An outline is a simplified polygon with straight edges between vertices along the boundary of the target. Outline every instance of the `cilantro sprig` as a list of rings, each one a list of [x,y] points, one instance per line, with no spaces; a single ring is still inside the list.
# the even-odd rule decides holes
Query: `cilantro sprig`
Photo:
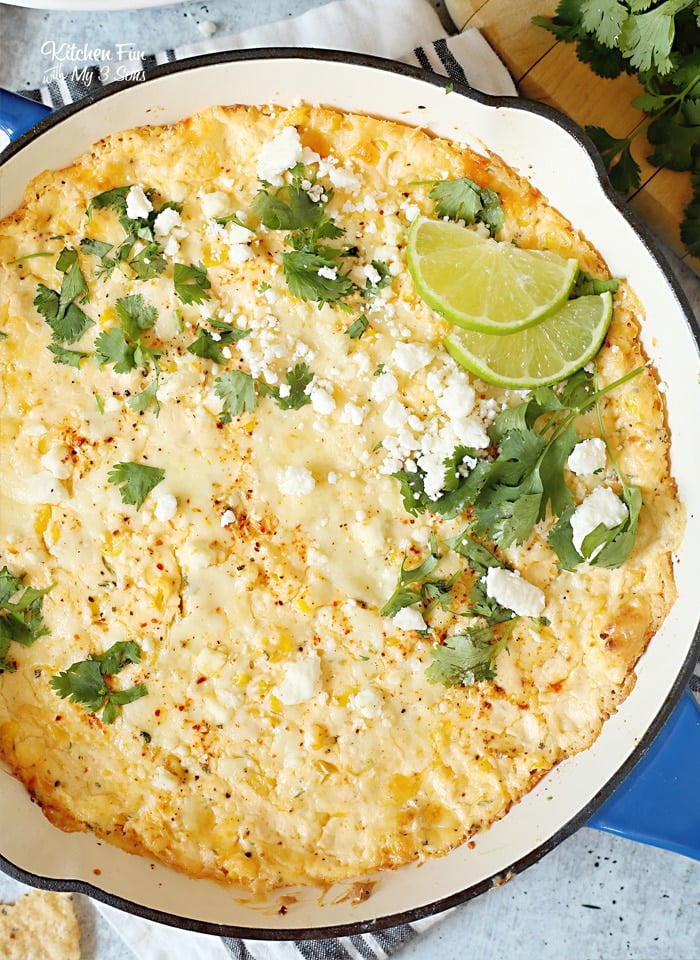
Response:
[[[109,473],[107,479],[109,483],[119,486],[122,500],[126,504],[134,505],[138,511],[149,494],[163,479],[166,473],[163,469],[150,466],[131,461],[133,462],[121,462],[115,465]]]
[[[641,181],[641,170],[631,151],[636,138],[645,133],[652,148],[647,160],[656,167],[690,172],[692,196],[680,228],[681,238],[688,252],[700,257],[700,27],[697,0],[560,0],[553,17],[534,17],[532,22],[550,31],[559,41],[576,43],[577,57],[600,76],[612,78],[623,72],[636,75],[645,91],[631,103],[645,118],[627,137],[615,137],[599,126],[587,126],[587,131],[600,151],[615,187],[625,195],[637,189]]]
[[[30,646],[39,638],[50,632],[43,620],[42,611],[43,597],[51,590],[51,586],[39,589],[23,584],[21,579],[11,574],[6,565],[0,571],[0,674],[6,671],[13,672],[16,668],[15,662],[7,659],[11,642],[16,642],[23,646]]]
[[[155,191],[149,188],[144,192],[154,207],[144,218],[129,218],[127,214],[127,196],[131,185],[123,185],[100,193],[90,200],[86,213],[89,222],[95,209],[112,209],[117,215],[125,235],[118,246],[88,237],[81,241],[83,251],[100,259],[99,275],[110,275],[117,266],[128,264],[139,279],[150,279],[161,274],[165,270],[166,262],[162,246],[155,236],[155,222],[159,214],[167,209],[182,210],[182,204],[172,201],[167,201],[160,205],[153,203]]]
[[[245,413],[252,413],[257,407],[260,396],[271,398],[281,410],[299,409],[312,402],[307,389],[315,376],[306,363],[299,363],[286,372],[284,387],[272,386],[244,371],[239,370],[227,371],[215,379],[215,394],[223,400],[223,407],[218,419],[222,423],[229,423],[234,417],[238,417]]]
[[[487,226],[492,237],[503,227],[505,220],[498,193],[488,188],[483,188],[468,177],[436,182],[428,196],[435,201],[435,213],[440,218],[462,221],[466,224],[483,223]]]
[[[223,364],[227,361],[223,351],[223,347],[246,337],[251,333],[251,329],[242,329],[211,317],[207,322],[211,330],[203,326],[199,326],[195,340],[187,346],[188,352],[201,358],[209,359],[218,364]]]
[[[427,679],[434,683],[440,683],[447,687],[467,686],[479,681],[493,680],[496,675],[495,665],[497,657],[507,646],[514,624],[508,624],[499,637],[495,637],[492,630],[487,627],[471,627],[463,632],[449,636],[444,643],[436,644],[431,650],[432,661],[426,672]]]
[[[315,173],[299,164],[290,171],[291,181],[275,188],[264,181],[251,203],[251,211],[268,230],[286,231],[284,239],[289,249],[283,251],[281,258],[286,281],[290,292],[301,300],[315,302],[320,306],[326,304],[346,310],[351,309],[348,301],[357,296],[367,298],[373,296],[391,280],[385,265],[373,264],[379,275],[379,281],[360,287],[350,276],[349,259],[357,256],[357,248],[347,244],[336,245],[332,242],[342,240],[344,232],[327,212],[327,206],[333,196],[332,188],[325,189],[317,180]]]
[[[118,717],[123,706],[148,694],[144,684],[138,684],[121,690],[115,689],[108,684],[107,679],[120,672],[127,664],[138,664],[141,659],[141,650],[135,641],[118,641],[102,654],[90,656],[85,660],[75,662],[64,671],[50,678],[49,683],[58,696],[83,706],[88,713],[96,713],[102,709],[102,721],[106,724],[112,724]]]
[[[138,413],[154,405],[154,411],[157,417],[159,410],[157,395],[160,373],[159,359],[162,354],[145,343],[142,338],[144,333],[151,330],[156,325],[158,313],[155,307],[147,302],[141,294],[132,294],[115,300],[115,309],[120,325],[103,330],[95,340],[95,352],[98,362],[102,365],[112,364],[115,372],[122,374],[138,369],[149,371],[152,366],[154,373],[154,379],[145,389],[128,400],[129,406]]]
[[[63,273],[60,290],[56,291],[39,282],[34,301],[34,305],[52,330],[52,341],[57,344],[71,344],[79,340],[88,328],[94,325],[94,321],[78,305],[89,300],[89,290],[80,266],[77,251],[72,247],[65,247],[61,252],[56,263],[56,269]]]
[[[174,266],[174,279],[175,291],[181,301],[186,304],[196,303],[198,304],[210,299],[211,295],[210,291],[211,285],[206,269],[202,264],[187,264],[176,262]]]
[[[473,537],[471,523],[461,534],[444,542],[448,548],[467,562],[467,569],[460,567],[448,576],[433,576],[442,560],[435,535],[431,532],[429,542],[430,553],[421,563],[411,568],[407,568],[405,555],[400,569],[397,585],[392,595],[380,611],[380,615],[393,617],[406,607],[418,606],[426,622],[437,606],[467,620],[464,628],[444,641],[435,644],[431,650],[431,663],[426,672],[427,679],[447,686],[468,685],[478,681],[494,679],[497,655],[505,648],[516,618],[513,612],[501,606],[486,594],[484,578],[489,566],[505,566],[495,555]],[[472,577],[469,604],[460,608],[454,594],[454,588],[467,572]]]

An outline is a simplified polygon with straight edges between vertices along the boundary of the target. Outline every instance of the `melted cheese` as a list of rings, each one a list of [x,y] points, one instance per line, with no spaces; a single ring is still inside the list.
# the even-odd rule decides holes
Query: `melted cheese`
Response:
[[[171,127],[138,129],[108,138],[64,172],[43,174],[30,185],[24,205],[0,225],[3,443],[2,472],[2,560],[34,586],[54,585],[43,601],[49,635],[12,652],[18,670],[0,677],[0,753],[55,823],[66,829],[83,829],[183,870],[264,890],[292,883],[326,883],[444,853],[500,817],[558,761],[589,745],[633,683],[632,667],[674,598],[671,558],[683,521],[669,472],[662,397],[648,368],[605,404],[606,428],[623,471],[643,488],[645,502],[636,549],[621,569],[559,572],[542,526],[525,545],[503,553],[544,604],[547,625],[519,620],[492,682],[446,690],[425,678],[432,642],[415,616],[381,617],[405,555],[414,563],[426,555],[431,532],[441,540],[460,532],[465,521],[406,513],[392,471],[417,462],[435,492],[444,484],[443,460],[459,442],[484,449],[495,412],[519,398],[471,381],[441,347],[447,324],[418,299],[406,271],[405,240],[410,218],[432,210],[429,181],[467,175],[500,192],[507,215],[502,238],[575,256],[591,272],[605,271],[599,256],[531,187],[500,162],[397,124],[302,106],[291,109],[216,108]],[[33,305],[39,282],[57,290],[56,257],[16,260],[36,250],[59,251],[91,236],[117,245],[123,236],[113,210],[84,211],[95,194],[129,184],[129,214],[143,218],[154,201],[178,201],[183,209],[159,215],[155,231],[165,242],[166,270],[142,281],[125,268],[97,277],[95,257],[80,253],[94,324],[72,348],[91,353],[98,333],[116,325],[116,299],[139,292],[159,313],[152,341],[160,353],[159,412],[134,413],[127,401],[148,386],[149,376],[83,360],[78,368],[52,363],[50,330]],[[298,159],[315,166],[322,188],[334,191],[327,210],[359,251],[357,283],[378,282],[375,259],[387,263],[392,282],[367,302],[368,331],[358,340],[347,336],[348,314],[291,297],[280,264],[282,233],[243,226],[262,171],[274,182]],[[146,684],[148,695],[126,706],[111,726],[54,693],[47,680],[73,663],[127,638],[138,641],[144,658],[121,671],[115,685]],[[223,424],[215,377],[237,368],[284,393],[286,373],[300,362],[314,371],[307,406],[285,411],[263,395],[254,410]],[[598,369],[604,383],[642,362],[635,296],[623,285]],[[137,512],[107,479],[111,467],[126,460],[159,467],[165,476]],[[209,317],[251,332],[224,347],[225,367],[186,351]],[[171,280],[174,261],[206,266],[212,297],[201,305],[179,303]],[[606,476],[571,474],[579,502]],[[216,223],[231,212],[240,222]],[[446,616],[442,634],[457,628]]]

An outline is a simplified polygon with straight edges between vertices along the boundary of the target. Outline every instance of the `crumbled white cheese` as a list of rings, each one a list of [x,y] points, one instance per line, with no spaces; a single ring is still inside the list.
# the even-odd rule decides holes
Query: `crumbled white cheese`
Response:
[[[338,167],[337,162],[333,162],[333,158],[320,159],[318,168],[320,176],[328,176],[333,186],[337,188],[344,189],[351,193],[356,193],[360,188],[362,184],[361,179],[346,167]]]
[[[318,276],[326,279],[333,280],[337,279],[337,268],[335,267],[322,266],[318,271]]]
[[[576,444],[568,459],[567,464],[570,470],[577,475],[590,475],[605,468],[607,457],[606,446],[602,439],[593,437],[582,441]]]
[[[426,623],[420,611],[415,607],[407,606],[398,611],[396,615],[392,618],[393,625],[400,629],[421,631],[426,629]]]
[[[405,215],[407,220],[411,222],[419,216],[420,212],[420,208],[415,204],[406,202],[401,204],[401,208]]]
[[[414,374],[419,370],[428,365],[433,358],[434,354],[432,350],[424,344],[412,342],[406,343],[398,343],[395,347],[392,353],[391,360],[398,368],[410,374]]]
[[[274,138],[266,143],[263,147],[258,158],[257,171],[258,178],[277,186],[282,185],[283,181],[282,174],[300,162],[308,164],[319,160],[318,154],[302,146],[296,127],[287,126]]]
[[[140,185],[133,185],[126,195],[126,214],[129,219],[145,219],[153,209],[153,206]]]
[[[444,390],[437,398],[437,403],[440,409],[444,411],[448,417],[455,419],[468,416],[472,411],[474,407],[476,395],[474,388],[464,377],[457,375],[450,377]]]
[[[545,597],[543,591],[535,585],[523,579],[517,571],[511,571],[498,567],[490,567],[486,575],[486,588],[487,596],[495,600],[502,606],[511,610],[519,616],[539,617],[545,608]]]
[[[247,243],[235,243],[228,246],[228,259],[230,264],[241,264],[253,258],[253,253],[250,247]]]
[[[230,509],[226,509],[222,515],[220,521],[220,525],[224,527],[228,526],[235,522],[236,517],[234,511]]]
[[[310,494],[315,487],[315,480],[310,470],[304,466],[296,465],[289,465],[279,472],[277,478],[277,482],[278,488],[282,494],[304,496]]]
[[[171,494],[165,493],[157,497],[155,503],[155,517],[160,521],[167,522],[175,517],[177,510],[177,500],[175,496]]]
[[[173,228],[180,226],[182,222],[180,212],[173,208],[167,207],[156,216],[154,223],[154,234],[158,237],[164,237],[170,234]]]
[[[41,458],[41,465],[54,477],[60,480],[66,479],[70,477],[72,472],[72,464],[70,461],[70,449],[64,444],[54,444]]]
[[[398,400],[394,398],[389,401],[382,417],[383,421],[392,429],[398,429],[402,427],[407,423],[409,414],[407,408]]]
[[[322,685],[321,666],[320,659],[316,653],[312,653],[308,657],[292,662],[287,666],[284,678],[273,691],[279,700],[286,705],[294,705],[308,701],[321,692]]]
[[[571,518],[572,538],[573,546],[582,557],[582,545],[587,535],[593,531],[601,524],[610,529],[622,523],[627,519],[628,513],[627,507],[614,492],[611,488],[604,486],[598,486],[590,493],[575,510]],[[602,549],[602,545],[591,554],[591,559]]]
[[[349,703],[350,709],[357,712],[366,719],[375,719],[381,716],[383,700],[381,693],[375,687],[367,687],[362,689],[356,694],[350,697]]]
[[[362,425],[364,418],[365,410],[352,402],[348,402],[344,406],[341,412],[340,417],[341,422],[346,423],[350,423],[356,426]]]
[[[231,221],[222,228],[223,234],[226,243],[230,245],[248,243],[253,237],[253,233],[246,227]],[[222,227],[219,223],[216,225]]]
[[[375,377],[372,383],[371,390],[371,396],[373,400],[381,401],[389,398],[398,390],[398,383],[394,374],[387,370],[383,370],[380,374]]]
[[[323,415],[328,415],[334,411],[336,407],[336,403],[331,393],[326,388],[312,384],[311,388],[308,392],[313,410],[317,413]]]

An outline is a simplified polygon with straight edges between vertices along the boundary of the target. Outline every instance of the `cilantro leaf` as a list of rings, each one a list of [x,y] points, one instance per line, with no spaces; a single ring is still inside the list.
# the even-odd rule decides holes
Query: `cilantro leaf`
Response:
[[[101,332],[96,339],[95,344],[96,356],[101,365],[113,363],[115,372],[122,374],[127,373],[137,368],[148,370],[152,365],[155,372],[154,380],[142,391],[128,400],[129,406],[137,412],[143,412],[153,404],[156,417],[161,410],[157,400],[160,371],[159,363],[160,353],[143,343],[140,335],[153,328],[157,320],[157,309],[147,302],[140,293],[116,299],[115,310],[120,323],[119,329],[113,327]]]
[[[575,43],[578,57],[602,77],[616,77],[623,71],[636,76],[645,91],[631,101],[644,117],[628,137],[614,137],[600,127],[587,128],[605,163],[614,187],[625,194],[637,189],[641,181],[640,167],[632,152],[632,142],[645,132],[654,149],[647,159],[653,166],[681,171],[696,169],[700,152],[700,23],[697,0],[560,0],[553,18],[535,17],[532,22],[550,31],[560,40]],[[697,254],[697,232],[694,226],[695,212],[691,211],[681,225],[681,238],[688,252]]]
[[[90,353],[66,349],[56,344],[51,343],[48,348],[50,352],[54,355],[54,363],[68,365],[79,369],[81,361],[89,357]]]
[[[673,14],[677,12],[678,4],[673,0],[667,0],[654,9],[628,17],[622,22],[617,41],[623,55],[630,60],[631,65],[640,71],[647,71],[653,68],[661,75],[668,73],[672,68],[671,52],[674,38],[675,26]]]
[[[133,258],[128,261],[130,265],[140,279],[150,279],[161,274],[164,270],[166,266],[166,261],[161,246],[154,241],[146,244]]]
[[[271,391],[278,408],[285,410],[298,409],[311,403],[311,396],[306,392],[313,379],[314,375],[306,363],[299,363],[292,369],[287,371],[285,380],[290,392],[282,392],[279,387]]]
[[[80,267],[77,252],[74,248],[66,247],[61,252],[56,263],[56,267],[64,276],[61,287],[59,309],[66,309],[68,305],[77,299],[84,303],[88,298],[88,288]]]
[[[343,331],[352,339],[357,339],[361,338],[369,327],[369,319],[366,315],[361,314]]]
[[[631,138],[616,138],[612,136],[603,128],[596,126],[586,126],[586,131],[600,152],[608,170],[613,186],[622,193],[626,194],[637,188],[641,182],[641,169],[631,152]]]
[[[335,304],[357,291],[357,286],[347,273],[342,273],[333,260],[313,252],[302,250],[293,250],[282,254],[282,262],[286,280],[291,293],[304,301],[318,302],[320,306],[326,304]]]
[[[121,328],[126,336],[133,341],[137,340],[142,332],[152,328],[157,320],[157,311],[155,307],[147,303],[141,293],[118,298],[115,303],[115,310],[120,321]]]
[[[470,629],[461,634],[456,634],[447,638],[445,643],[436,645],[431,649],[432,663],[425,672],[429,681],[449,687],[470,685],[475,682],[494,679],[495,673],[495,661],[500,652],[506,648],[510,632],[507,627],[500,639],[496,639],[489,627]]]
[[[5,671],[12,672],[16,666],[13,661],[8,661],[7,656],[10,645],[13,641],[25,646],[30,646],[39,638],[50,632],[43,620],[42,611],[43,597],[51,590],[51,586],[39,589],[24,585],[21,579],[12,575],[6,565],[0,571],[0,674]]]
[[[696,257],[700,257],[700,174],[698,174],[698,182],[693,197],[685,209],[684,214],[684,218],[681,224],[681,237],[684,244],[689,253]]]
[[[316,227],[324,218],[325,201],[320,200],[314,201],[306,190],[301,187],[301,183],[298,178],[296,181],[278,188],[274,193],[261,188],[251,202],[251,210],[268,229],[289,231]]]
[[[199,357],[212,360],[216,363],[222,365],[226,362],[226,358],[222,351],[223,347],[232,342],[242,339],[250,334],[251,329],[242,329],[214,319],[210,319],[209,323],[214,332],[207,330],[203,327],[199,327],[197,337],[187,348],[188,352]]]
[[[486,224],[492,238],[504,224],[504,216],[498,195],[490,189],[481,187],[468,177],[458,179],[439,182],[430,190],[429,197],[436,201],[435,212],[439,218],[446,218],[457,221],[463,221],[467,224],[482,222]]]
[[[135,345],[130,343],[126,338],[122,330],[113,327],[103,331],[97,336],[95,343],[95,350],[98,361],[102,364],[113,364],[116,373],[127,373],[136,367],[135,354]]]
[[[124,185],[103,192],[92,198],[89,203],[86,212],[88,220],[90,220],[95,209],[102,209],[113,208],[121,217],[126,217],[126,196],[131,188],[130,185]]]
[[[224,373],[215,379],[215,394],[224,401],[222,410],[219,416],[220,423],[229,423],[233,417],[239,417],[244,412],[252,412],[257,408],[258,398],[254,377],[243,371],[235,370]]]
[[[163,479],[166,473],[163,469],[133,462],[120,462],[113,467],[109,473],[107,479],[109,483],[119,486],[122,500],[125,504],[134,505],[138,511],[149,494]]]
[[[423,602],[423,596],[420,590],[412,586],[427,578],[437,565],[439,558],[437,542],[435,535],[431,533],[430,542],[430,555],[419,565],[410,569],[406,567],[407,556],[405,554],[400,569],[397,585],[392,595],[380,610],[380,615],[393,618],[402,608]]]
[[[384,262],[375,259],[371,261],[371,266],[376,275],[371,277],[369,275],[366,280],[365,286],[361,291],[361,295],[366,299],[375,296],[381,290],[388,286],[392,283],[392,277],[388,265]]]
[[[38,284],[37,293],[33,302],[38,311],[52,329],[52,338],[55,343],[69,344],[77,341],[94,322],[75,301],[85,302],[88,297],[88,287],[79,265],[77,251],[73,248],[65,247],[59,256],[55,267],[63,274],[60,292],[56,292],[42,283]]]
[[[185,264],[177,262],[174,265],[174,281],[176,293],[183,303],[201,303],[211,298],[210,290],[211,284],[207,276],[205,267],[201,264]]]
[[[153,406],[156,418],[160,411],[160,405],[158,401],[157,394],[159,383],[159,375],[156,371],[156,376],[146,388],[137,394],[129,398],[127,402],[130,408],[136,412],[143,412]]]
[[[596,36],[599,42],[608,47],[615,46],[622,27],[629,15],[629,11],[626,5],[618,0],[608,0],[604,3],[596,2],[592,3],[588,0],[584,0],[581,6],[581,24],[584,30]]]
[[[86,660],[75,662],[64,671],[50,678],[50,686],[58,696],[83,706],[90,714],[103,708],[102,719],[107,725],[113,723],[119,714],[121,706],[147,695],[147,689],[142,683],[122,690],[115,690],[108,686],[106,678],[119,672],[129,663],[138,663],[141,659],[141,650],[134,641],[118,641],[101,655],[90,655]]]
[[[607,291],[614,293],[619,286],[620,280],[616,278],[612,278],[608,280],[593,278],[590,274],[583,270],[579,270],[573,287],[570,293],[570,299],[590,295],[597,295]]]

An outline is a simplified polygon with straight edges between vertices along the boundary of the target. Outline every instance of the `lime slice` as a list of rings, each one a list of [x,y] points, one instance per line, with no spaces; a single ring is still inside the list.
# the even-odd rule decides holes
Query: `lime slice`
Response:
[[[454,222],[417,217],[409,230],[407,252],[409,269],[417,290],[427,304],[450,321],[467,329],[489,334],[508,334],[537,323],[560,308],[566,302],[578,271],[578,262],[549,251],[521,249],[507,242],[499,242]]]
[[[455,328],[444,340],[448,351],[461,365],[486,382],[500,386],[519,389],[551,384],[567,378],[594,357],[603,341],[612,317],[612,296],[609,291],[598,295],[585,296],[568,301],[563,308],[536,325],[506,336],[495,336]]]

